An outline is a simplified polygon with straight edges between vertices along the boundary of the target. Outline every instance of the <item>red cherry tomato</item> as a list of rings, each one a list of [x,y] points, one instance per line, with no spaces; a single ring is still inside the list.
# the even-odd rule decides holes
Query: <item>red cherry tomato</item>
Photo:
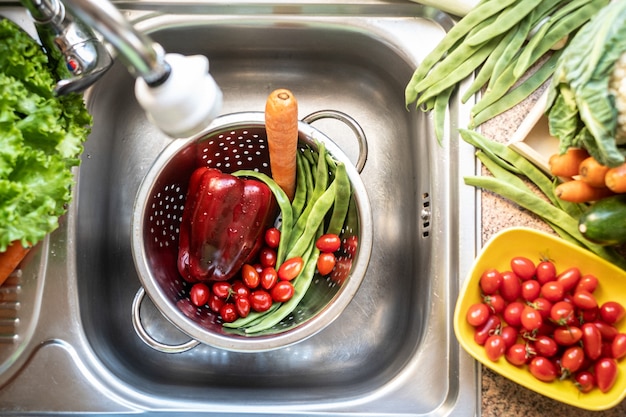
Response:
[[[512,258],[510,262],[511,269],[522,281],[526,281],[532,279],[535,275],[536,267],[533,262],[533,261],[525,257],[518,256]]]
[[[529,280],[522,282],[521,289],[521,297],[526,301],[531,302],[538,298],[541,290],[541,284],[536,280]]]
[[[609,324],[615,324],[622,320],[626,314],[626,311],[622,305],[613,301],[609,301],[602,304],[600,308],[600,315],[603,321]]]
[[[328,252],[323,252],[319,254],[317,261],[317,269],[320,275],[325,276],[331,273],[335,266],[336,262],[336,258],[334,253]]]
[[[250,295],[249,299],[252,310],[259,312],[263,312],[268,310],[272,305],[272,299],[271,294],[264,290],[254,290]]]
[[[223,322],[229,323],[235,321],[238,317],[237,311],[234,303],[225,303],[220,309],[219,313],[221,317]]]
[[[230,283],[226,281],[221,281],[213,283],[212,288],[212,292],[219,298],[225,300],[230,296],[232,287]]]
[[[492,361],[496,361],[503,356],[506,351],[506,347],[505,342],[502,336],[498,335],[492,335],[487,338],[484,346],[487,357]]]
[[[573,345],[577,343],[581,340],[582,336],[582,331],[579,327],[571,326],[561,327],[555,329],[553,337],[557,344],[561,346],[569,346]]]
[[[576,322],[576,318],[574,305],[572,303],[565,301],[557,301],[552,307],[550,313],[550,319],[555,323],[560,326],[574,325]]]
[[[537,356],[532,358],[529,364],[529,370],[534,377],[540,380],[545,382],[549,382],[553,381],[557,378],[558,374],[558,370],[556,366],[550,359],[541,356]]]
[[[611,358],[602,358],[595,362],[593,369],[596,379],[596,383],[599,389],[604,393],[608,392],[614,384],[617,378],[617,374],[618,370],[616,361]]]
[[[273,287],[270,291],[271,297],[274,302],[285,302],[292,298],[295,292],[294,288],[290,281],[279,281]]]
[[[250,293],[251,289],[241,280],[236,280],[231,283],[232,296],[237,297],[237,296],[241,296],[248,297]]]
[[[508,348],[505,354],[506,360],[512,364],[517,366],[521,366],[527,362],[528,358],[526,345],[521,343],[517,343]]]
[[[502,296],[498,294],[491,295],[485,295],[483,298],[483,302],[490,307],[492,313],[497,314],[501,314],[504,310],[506,303]]]
[[[581,371],[576,374],[574,380],[575,380],[575,384],[579,390],[579,391],[583,393],[587,393],[591,391],[596,385],[594,376],[591,372],[587,371]]]
[[[474,327],[482,326],[487,320],[491,314],[490,309],[485,303],[477,303],[470,306],[466,314],[466,319],[469,324]]]
[[[581,276],[580,270],[576,267],[570,267],[559,274],[556,278],[557,281],[561,283],[565,292],[569,292],[575,289],[578,284],[580,280]]]
[[[250,299],[246,296],[239,296],[239,295],[235,297],[235,307],[238,315],[243,318],[247,317],[251,310]]]
[[[599,329],[592,323],[584,323],[581,327],[582,335],[581,340],[585,355],[591,360],[595,360],[599,358],[602,352],[602,336]]]
[[[620,333],[616,335],[611,344],[611,351],[612,357],[619,360],[626,356],[626,334]]]
[[[328,252],[332,253],[337,251],[341,246],[341,241],[340,237],[336,234],[328,233],[330,234],[325,234],[321,236],[317,239],[315,244],[317,248],[322,252]]]
[[[189,293],[191,301],[195,306],[199,307],[204,306],[208,302],[210,295],[210,290],[206,284],[202,283],[195,283],[191,288]]]
[[[302,270],[304,266],[304,260],[300,257],[295,257],[288,259],[281,264],[277,271],[279,279],[289,281],[295,279],[299,275]]]
[[[480,345],[484,345],[488,337],[496,333],[501,325],[501,321],[499,317],[495,315],[490,315],[486,322],[482,326],[475,328],[474,338],[475,342]]]
[[[542,335],[537,337],[533,344],[533,347],[537,355],[549,358],[553,357],[558,352],[559,348],[556,342],[550,336]]]
[[[244,264],[241,270],[241,277],[243,282],[248,288],[253,289],[259,286],[260,282],[260,275],[257,270],[253,266],[248,264]]]
[[[577,307],[581,309],[587,310],[597,308],[598,304],[594,295],[587,291],[582,289],[575,292],[572,297],[572,303]]]
[[[511,271],[506,271],[500,274],[502,280],[499,289],[500,294],[504,299],[505,301],[510,302],[514,301],[521,296],[521,282],[519,278],[516,274]]]
[[[506,306],[503,312],[503,317],[506,323],[510,325],[510,326],[519,327],[521,326],[521,315],[524,308],[524,304],[520,302],[512,302]]]
[[[524,329],[528,331],[534,331],[539,329],[543,323],[543,319],[540,312],[534,308],[530,306],[525,306],[521,314],[521,324]]]
[[[548,260],[544,260],[546,261],[542,261],[537,265],[535,273],[537,281],[542,285],[547,282],[555,280],[557,275],[556,272],[556,268],[553,262]]]
[[[581,369],[585,359],[585,355],[583,349],[579,346],[574,346],[565,350],[565,351],[561,357],[560,365],[561,367],[561,373],[569,376]]]
[[[542,297],[554,303],[563,299],[564,291],[562,283],[558,281],[549,281],[541,286],[541,293]]]
[[[598,280],[595,276],[590,274],[586,274],[581,277],[574,291],[577,291],[582,289],[592,293],[594,292],[598,285]]]
[[[619,333],[616,327],[603,321],[594,321],[593,324],[599,329],[602,336],[602,341],[612,342],[618,333]]]
[[[278,275],[276,269],[272,267],[268,267],[263,269],[260,275],[260,284],[262,288],[266,290],[270,290],[274,286],[278,280]]]
[[[224,299],[223,299],[212,293],[211,293],[209,297],[208,304],[210,310],[214,312],[219,314],[220,310],[224,304],[225,303]]]
[[[514,327],[510,326],[501,327],[500,334],[503,338],[507,349],[511,346],[517,342],[518,334],[518,329]]]
[[[549,319],[551,310],[553,306],[552,302],[543,297],[537,297],[531,305],[541,314],[543,320],[546,321]]]
[[[480,278],[479,283],[481,289],[484,294],[490,295],[495,294],[498,290],[502,281],[502,277],[500,273],[495,269],[489,269],[484,271]]]
[[[277,228],[273,227],[266,230],[264,237],[265,244],[269,247],[275,249],[279,247],[281,233]]]
[[[263,247],[259,253],[259,261],[262,267],[275,267],[277,260],[277,254],[276,250],[268,247]]]

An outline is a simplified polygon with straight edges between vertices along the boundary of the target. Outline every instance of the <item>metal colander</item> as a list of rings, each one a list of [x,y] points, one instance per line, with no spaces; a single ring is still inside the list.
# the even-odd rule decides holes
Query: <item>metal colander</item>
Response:
[[[188,181],[193,171],[200,166],[208,166],[230,173],[242,169],[252,169],[270,174],[263,112],[238,113],[220,117],[213,122],[206,132],[193,139],[173,141],[157,158],[144,179],[137,193],[132,221],[132,245],[134,261],[142,285],[133,303],[133,323],[138,335],[153,348],[166,352],[182,352],[200,343],[234,351],[264,351],[284,347],[308,338],[323,329],[339,315],[352,299],[365,274],[372,246],[372,222],[369,202],[359,174],[366,160],[367,148],[364,135],[359,125],[347,115],[332,110],[312,114],[299,123],[299,143],[316,148],[316,141],[323,143],[335,159],[345,163],[353,189],[349,213],[341,236],[343,240],[358,240],[357,252],[340,254],[338,266],[346,269],[346,279],[341,281],[319,276],[315,277],[311,286],[293,314],[262,334],[247,335],[240,331],[224,328],[217,315],[208,308],[193,306],[189,297],[190,286],[179,274],[177,266],[179,227],[185,202]],[[140,306],[145,293],[169,321],[193,339],[189,342],[174,346],[162,343],[150,336],[141,323]],[[332,141],[308,123],[323,118],[333,118],[343,121],[353,130],[359,141],[360,152],[356,167]]]

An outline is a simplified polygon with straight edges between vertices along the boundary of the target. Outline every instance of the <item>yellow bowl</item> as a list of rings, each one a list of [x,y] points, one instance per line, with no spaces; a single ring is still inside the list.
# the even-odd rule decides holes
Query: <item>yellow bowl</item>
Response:
[[[466,312],[471,305],[481,300],[479,281],[482,272],[489,268],[495,268],[502,272],[510,269],[510,259],[515,256],[524,256],[537,263],[541,256],[545,255],[554,260],[558,272],[572,266],[577,266],[583,274],[592,273],[599,279],[599,285],[594,293],[599,304],[612,300],[626,306],[626,272],[593,254],[558,237],[528,228],[509,228],[492,237],[482,250],[464,283],[455,308],[454,321],[455,334],[461,345],[471,356],[495,372],[525,387],[548,397],[579,408],[591,410],[603,410],[613,407],[621,402],[626,395],[626,358],[618,362],[618,376],[614,386],[606,393],[602,393],[597,387],[588,393],[581,393],[570,380],[547,382],[540,381],[531,375],[527,366],[518,367],[511,364],[503,357],[494,362],[487,358],[484,347],[474,342],[474,328],[466,322]],[[619,332],[626,332],[626,318],[617,324]]]

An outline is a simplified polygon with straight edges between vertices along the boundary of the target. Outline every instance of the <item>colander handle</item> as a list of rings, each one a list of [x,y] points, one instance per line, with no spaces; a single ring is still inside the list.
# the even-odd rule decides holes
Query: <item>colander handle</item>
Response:
[[[156,340],[149,335],[143,326],[140,315],[141,304],[145,296],[145,291],[143,287],[140,287],[135,296],[132,305],[132,321],[134,329],[137,334],[143,342],[152,348],[160,352],[167,353],[181,353],[189,350],[197,346],[200,342],[194,339],[178,345],[173,345],[165,344]]]
[[[310,114],[302,119],[303,122],[310,124],[315,121],[329,118],[341,121],[349,127],[354,133],[357,139],[359,146],[359,155],[355,167],[359,173],[361,173],[366,163],[368,152],[368,147],[365,133],[357,121],[350,116],[342,112],[334,110],[321,110]]]

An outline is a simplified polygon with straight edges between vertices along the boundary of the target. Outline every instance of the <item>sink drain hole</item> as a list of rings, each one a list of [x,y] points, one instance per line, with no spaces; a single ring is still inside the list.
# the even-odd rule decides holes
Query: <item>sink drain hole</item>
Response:
[[[430,236],[431,216],[430,197],[429,193],[423,192],[421,197],[421,210],[420,217],[422,221],[422,237],[426,238]]]

